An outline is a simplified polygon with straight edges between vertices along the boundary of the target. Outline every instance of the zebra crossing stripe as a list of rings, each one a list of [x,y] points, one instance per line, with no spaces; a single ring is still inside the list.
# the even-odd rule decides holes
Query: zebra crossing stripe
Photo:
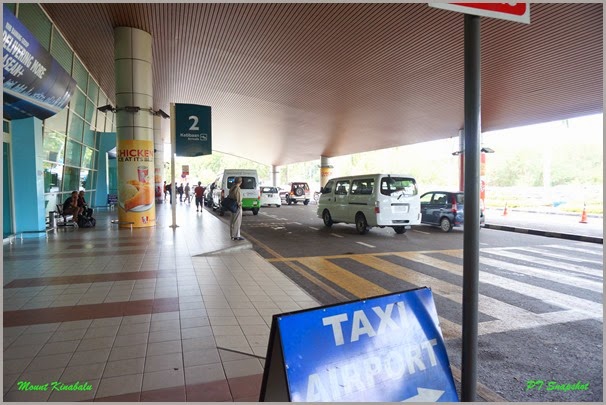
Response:
[[[549,248],[563,249],[578,252],[594,255],[599,255],[597,256],[603,257],[603,252],[594,250],[586,249],[578,247],[569,246],[563,245],[544,245],[544,247]]]
[[[481,250],[492,254],[518,260],[526,261],[530,261],[534,263],[559,268],[569,271],[573,271],[584,274],[594,276],[599,275],[603,275],[603,270],[592,270],[585,267],[553,260],[545,259],[533,256],[531,257],[514,252],[509,251],[503,248],[488,248]]]
[[[584,263],[603,264],[603,260],[592,260],[584,259],[568,255],[564,255],[551,252],[539,249],[529,247],[525,247],[524,250],[529,252],[538,253],[545,256],[550,257],[572,261],[580,263]]]
[[[371,282],[364,278],[354,274],[329,261],[322,258],[313,257],[301,258],[298,261],[318,274],[344,289],[359,298],[371,297],[377,295],[382,295],[391,292]]]
[[[370,256],[356,257],[355,260],[365,265],[399,279],[420,286],[427,286],[431,288],[433,292],[460,305],[463,303],[462,297],[463,291],[461,287],[428,275],[417,272],[407,267],[395,264],[379,258]],[[494,318],[508,320],[512,322],[518,319],[523,319],[532,318],[535,314],[531,312],[485,295],[479,295],[479,305],[480,311]]]
[[[561,273],[554,273],[554,271],[535,267],[531,267],[480,256],[480,263],[502,269],[525,275],[539,278],[551,281],[557,281],[570,284],[576,287],[598,292],[603,292],[603,284],[600,282],[589,280],[583,278]],[[461,258],[463,257],[462,253],[452,252],[447,252],[446,254],[454,257]],[[528,261],[532,261],[532,258],[528,257]]]
[[[544,288],[531,285],[504,277],[484,272],[480,272],[479,277],[479,282],[490,284],[522,294],[531,297],[542,300],[546,303],[561,307],[565,307],[583,312],[596,317],[602,317],[603,312],[603,308],[602,304],[598,304],[591,301],[571,296]],[[457,275],[462,275],[462,266],[413,252],[402,252],[397,255],[407,259],[433,266]]]
[[[535,314],[535,318],[517,319],[515,323],[507,320],[499,320],[483,322],[478,324],[478,335],[483,335],[495,333],[499,333],[519,330],[551,325],[578,321],[590,319],[601,318],[601,316],[587,314],[573,309],[540,314]]]

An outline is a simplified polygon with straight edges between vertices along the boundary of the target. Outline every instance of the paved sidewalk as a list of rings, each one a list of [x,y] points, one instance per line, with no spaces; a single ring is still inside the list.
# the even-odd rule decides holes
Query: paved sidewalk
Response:
[[[109,221],[117,218],[117,211],[97,210],[97,227],[86,229],[62,228],[44,238],[17,239],[3,246],[4,351],[3,355],[4,401],[141,401],[256,402],[259,395],[272,315],[318,306],[314,299],[250,248],[250,243],[230,241],[228,225],[208,211],[196,212],[194,206],[180,204],[177,211],[177,230],[172,230],[170,205],[158,207],[158,226],[151,228],[119,229]],[[77,382],[90,384],[90,389],[79,391],[18,391],[19,380],[40,386],[57,380],[68,385]]]
[[[588,216],[587,223],[580,223],[581,215],[575,215],[541,212],[532,212],[509,209],[507,215],[503,217],[503,210],[491,209],[486,209],[485,214],[486,228],[528,233],[546,236],[585,241],[599,243],[603,243],[603,217],[593,216]]]

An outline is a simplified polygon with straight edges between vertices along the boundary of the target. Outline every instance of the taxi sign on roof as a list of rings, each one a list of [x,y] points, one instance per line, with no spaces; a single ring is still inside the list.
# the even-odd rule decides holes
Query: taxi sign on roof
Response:
[[[431,291],[428,287],[414,290],[340,304],[274,316],[260,401],[323,402],[413,402],[458,401],[457,395]]]

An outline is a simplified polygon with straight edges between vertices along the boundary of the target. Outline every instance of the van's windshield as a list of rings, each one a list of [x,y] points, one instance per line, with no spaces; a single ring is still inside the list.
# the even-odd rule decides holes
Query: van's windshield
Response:
[[[381,180],[381,186],[380,188],[381,194],[389,196],[397,197],[398,199],[403,196],[414,196],[418,194],[418,190],[417,188],[415,179],[411,178],[401,177],[383,177]]]
[[[255,189],[257,188],[256,179],[253,177],[245,176],[241,176],[242,178],[242,183],[240,187],[242,189]],[[228,189],[231,189],[237,176],[230,176],[227,180],[227,185]]]

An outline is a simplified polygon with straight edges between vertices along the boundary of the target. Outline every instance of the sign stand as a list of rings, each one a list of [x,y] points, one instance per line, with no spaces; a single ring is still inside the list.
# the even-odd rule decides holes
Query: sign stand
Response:
[[[281,340],[280,340],[277,322],[272,321],[270,333],[268,349],[266,359],[266,364],[260,393],[259,402],[290,402],[290,397],[286,377],[285,363],[283,355]]]
[[[171,189],[170,198],[171,200],[172,222],[171,228],[175,229],[179,226],[176,223],[176,201],[175,172],[176,141],[176,125],[175,104],[171,102],[170,106],[171,116]]]
[[[277,315],[273,316],[262,384],[259,401],[296,402],[412,402],[458,401],[457,391],[452,374],[431,290],[425,287],[417,289]]]

